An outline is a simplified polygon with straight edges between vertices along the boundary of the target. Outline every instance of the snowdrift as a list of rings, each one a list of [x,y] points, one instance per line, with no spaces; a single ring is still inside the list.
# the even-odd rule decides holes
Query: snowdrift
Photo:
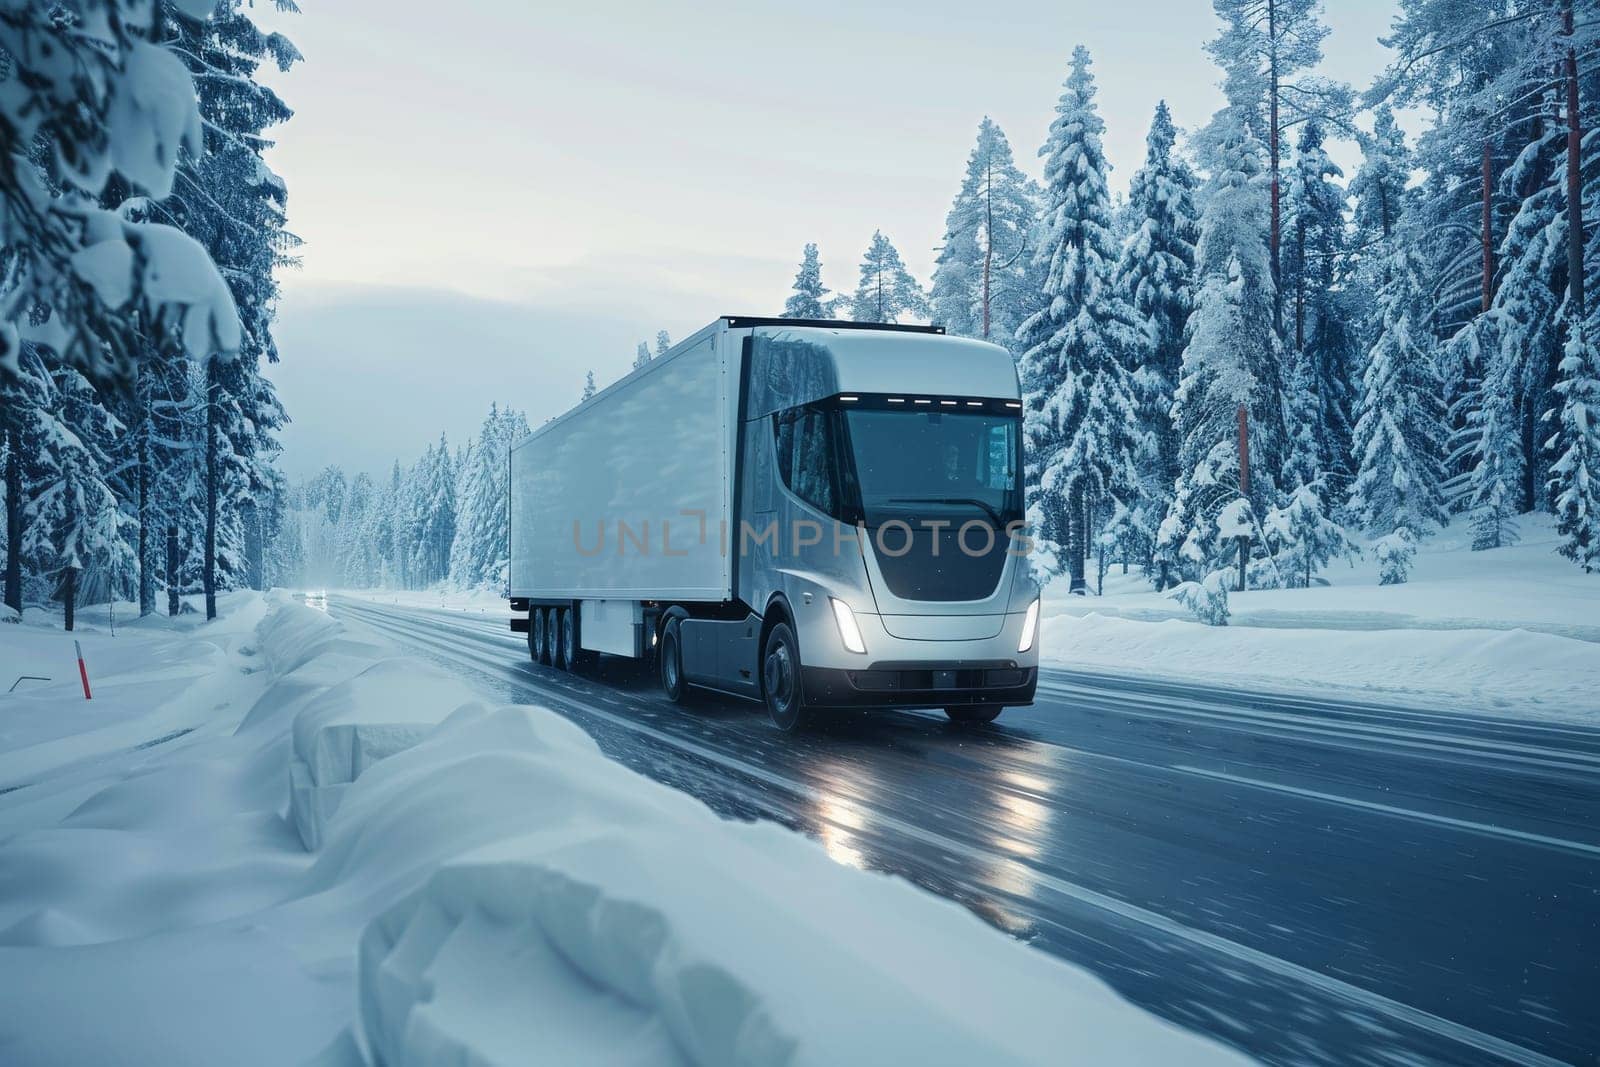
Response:
[[[548,710],[523,706],[485,707],[447,678],[403,660],[383,659],[303,702],[293,721],[296,825],[318,854],[305,891],[384,895],[374,887],[404,885],[360,935],[356,1025],[332,1050],[359,1048],[374,1062],[612,1062],[782,1064],[861,1062],[1236,1062],[1235,1053],[1144,1014],[1084,972],[1010,940],[961,908],[900,881],[835,864],[817,844],[774,825],[725,822],[697,801],[609,761],[580,728]],[[350,637],[315,621],[315,641],[292,623],[310,610],[286,604],[262,628],[263,650],[276,662],[296,665],[289,679],[315,666],[319,643],[332,656],[348,656]]]
[[[452,678],[396,654],[393,646],[285,598],[242,595],[204,636],[141,621],[120,638],[84,633],[103,672],[96,702],[86,705],[69,688],[35,710],[59,732],[13,754],[19,787],[0,799],[0,1061],[22,1063],[428,1064],[433,1063],[826,1064],[868,1062],[989,1063],[1213,1063],[1237,1056],[1127,1004],[1086,972],[1024,947],[956,906],[898,880],[836,864],[816,843],[772,824],[724,822],[697,801],[610,762],[575,724],[540,707],[487,707]],[[59,635],[36,633],[26,643],[35,655],[60,646]],[[116,738],[85,749],[78,729]]]

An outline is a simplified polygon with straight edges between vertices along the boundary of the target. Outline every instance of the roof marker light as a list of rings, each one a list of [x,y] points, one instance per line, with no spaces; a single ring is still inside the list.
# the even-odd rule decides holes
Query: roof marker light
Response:
[[[973,407],[979,407],[983,406],[983,401],[969,400],[965,402],[966,406]]]
[[[838,398],[843,402],[855,402],[859,400],[859,396],[849,395],[842,395]]]
[[[888,398],[888,403],[895,404],[901,404],[905,403],[904,398]]]
[[[941,406],[956,406],[957,402],[954,400],[941,400],[940,402]]]
[[[1020,402],[1012,401],[1006,402],[1006,407],[1012,409],[1018,409],[1022,406]]]
[[[926,405],[931,404],[932,401],[928,399],[918,399],[913,402],[918,405]]]

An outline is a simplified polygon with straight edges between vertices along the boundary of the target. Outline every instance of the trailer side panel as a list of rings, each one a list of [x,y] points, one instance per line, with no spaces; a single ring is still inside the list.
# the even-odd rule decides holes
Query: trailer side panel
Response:
[[[730,514],[730,472],[736,423],[724,350],[722,330],[708,329],[524,440],[511,451],[510,595],[538,599],[621,599],[719,602],[731,598],[731,561],[723,546],[723,531]]]

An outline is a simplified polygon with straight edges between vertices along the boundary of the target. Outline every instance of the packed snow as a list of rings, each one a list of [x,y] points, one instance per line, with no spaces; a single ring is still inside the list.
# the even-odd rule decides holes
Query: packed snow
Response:
[[[693,799],[609,762],[579,727],[538,706],[488,706],[452,679],[395,655],[384,642],[287,598],[229,594],[218,623],[150,618],[112,633],[102,623],[81,629],[95,699],[82,700],[68,637],[38,617],[0,629],[0,670],[49,676],[0,700],[0,1038],[9,1062],[226,1063],[508,1062],[759,1063],[920,1062],[1234,1063],[1236,1054],[1131,1007],[1089,974],[1009,939],[960,907],[894,879],[835,863],[818,844],[771,824],[725,822]]]
[[[1546,517],[1525,516],[1519,545],[1472,552],[1470,531],[1463,522],[1421,542],[1407,584],[1380,585],[1381,565],[1371,548],[1354,564],[1334,563],[1324,573],[1328,586],[1229,593],[1227,626],[1203,626],[1179,601],[1152,591],[1135,568],[1125,577],[1114,564],[1106,575],[1105,596],[1068,596],[1065,579],[1051,584],[1045,593],[1041,645],[1045,665],[1177,677],[1250,687],[1303,688],[1388,698],[1467,711],[1593,723],[1600,713],[1600,574],[1585,574],[1555,553],[1559,537]]]

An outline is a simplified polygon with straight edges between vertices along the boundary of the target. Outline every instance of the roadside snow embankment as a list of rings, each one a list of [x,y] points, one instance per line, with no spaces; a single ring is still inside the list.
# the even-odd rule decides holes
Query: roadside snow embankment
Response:
[[[0,1044],[6,1062],[229,1063],[241,1064],[562,1063],[717,1064],[1234,1062],[1237,1054],[1128,1005],[1090,974],[1011,940],[962,908],[898,880],[836,864],[817,843],[772,824],[724,822],[697,801],[610,762],[578,726],[541,707],[488,707],[458,682],[311,608],[241,593],[216,624],[136,622],[118,636],[84,635],[106,695],[90,703],[57,682],[0,703],[18,748],[0,807]],[[59,654],[62,635],[7,626],[35,654]]]
[[[383,660],[307,699],[294,715],[295,821],[323,844],[309,877],[311,893],[358,885],[410,883],[362,932],[357,977],[358,1021],[347,1043],[379,1062],[617,1062],[760,1064],[898,1060],[909,1062],[1222,1062],[1232,1053],[1146,1015],[1086,973],[1010,940],[961,908],[897,880],[837,865],[815,843],[774,825],[724,822],[699,802],[609,761],[582,729],[548,710],[523,706],[485,707],[450,680],[404,661]],[[292,642],[304,608],[284,606],[261,629],[269,658]],[[325,647],[348,654],[348,635],[325,634]],[[288,675],[315,667],[315,653]]]

